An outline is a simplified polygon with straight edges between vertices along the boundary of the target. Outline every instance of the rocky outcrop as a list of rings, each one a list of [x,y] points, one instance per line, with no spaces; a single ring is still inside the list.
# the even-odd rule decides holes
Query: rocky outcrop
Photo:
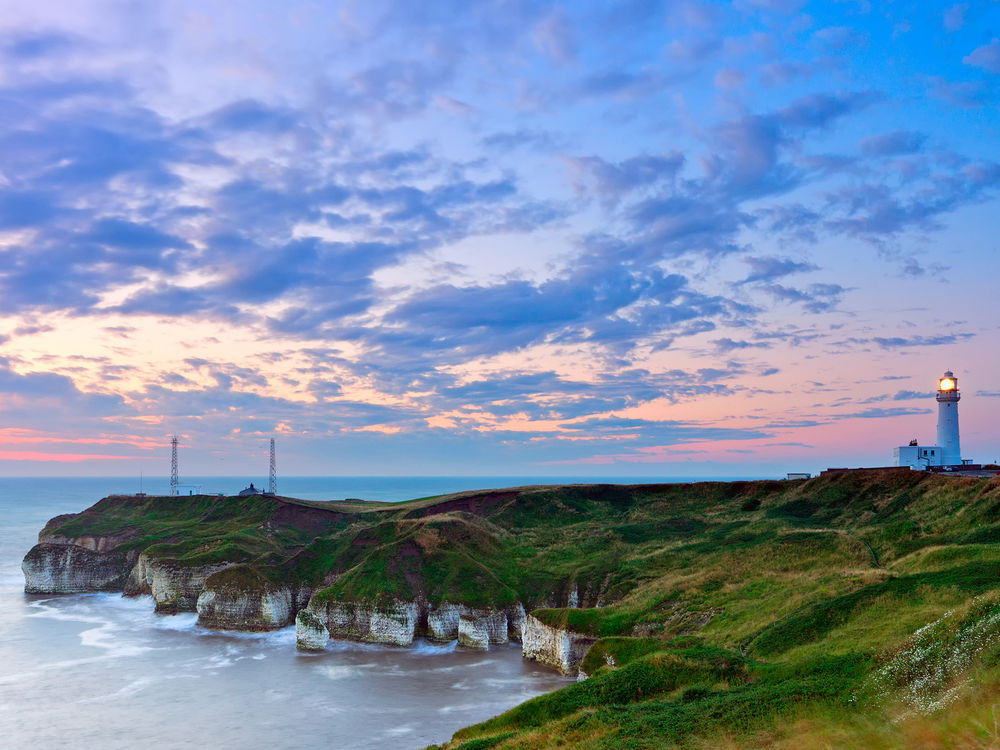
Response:
[[[578,584],[574,582],[569,591],[567,597],[567,608],[579,608],[580,604],[580,597]]]
[[[526,616],[525,610],[522,604],[519,602],[514,605],[509,606],[506,610],[508,619],[508,635],[510,640],[518,642],[522,642],[523,627]]]
[[[458,641],[459,645],[467,647],[485,649],[492,643],[506,643],[509,639],[508,620],[506,610],[497,610],[471,609],[462,615],[459,620]]]
[[[26,593],[79,593],[93,591],[107,591],[120,590],[131,566],[134,555],[114,551],[106,552],[72,544],[40,543],[31,549],[22,562]]]
[[[324,650],[330,638],[330,634],[325,625],[314,613],[308,610],[301,610],[296,617],[296,643],[298,648],[305,651],[320,651]]]
[[[217,591],[209,587],[203,590],[198,597],[196,604],[199,625],[210,628],[257,631],[277,629],[290,624],[293,613],[291,590],[279,587],[269,591],[236,591],[229,589]]]
[[[365,602],[321,601],[313,600],[296,620],[297,638],[308,644],[321,637],[313,619],[325,628],[330,637],[396,645],[409,645],[418,634],[426,633],[428,639],[441,642],[458,641],[459,645],[472,648],[488,648],[490,644],[506,643],[510,640],[520,640],[525,613],[520,603],[502,609],[492,608],[474,608],[446,602],[433,607],[418,601],[395,600],[386,605],[376,605]]]
[[[611,589],[612,574],[608,573],[603,579],[587,580],[566,579],[556,588],[547,595],[534,603],[537,607],[554,609],[563,608],[600,608],[619,601],[623,593]]]
[[[257,570],[245,565],[235,565],[213,574],[207,578],[196,604],[199,625],[210,628],[254,631],[271,630],[292,624],[296,612],[306,604],[311,594],[311,589],[276,584],[261,576]]]
[[[232,565],[225,562],[206,565],[183,565],[174,560],[153,558],[143,553],[139,557],[137,562],[125,582],[124,593],[127,596],[150,594],[154,599],[156,611],[168,613],[186,611],[196,611],[198,599],[209,576]]]
[[[489,619],[466,614],[464,614],[459,618],[458,645],[468,648],[488,649],[490,642],[490,636]]]
[[[332,638],[338,638],[395,645],[409,645],[413,641],[418,622],[419,610],[416,603],[396,600],[384,605],[377,605],[365,602],[349,602],[325,600],[321,602],[310,601],[308,610],[322,622]]]
[[[522,636],[522,651],[524,657],[552,666],[564,674],[571,675],[576,673],[587,652],[596,639],[570,630],[552,627],[545,624],[532,615],[527,615],[524,621]]]
[[[490,608],[473,608],[446,602],[438,606],[430,608],[426,616],[426,631],[428,639],[445,642],[457,640],[461,646],[476,648],[486,648],[492,643],[505,643],[511,640],[520,641],[522,623],[525,615],[523,606],[519,603],[502,609]]]
[[[460,616],[468,609],[461,605],[457,605],[446,602],[438,606],[429,608],[427,615],[427,637],[431,640],[443,642],[449,642],[458,639]]]

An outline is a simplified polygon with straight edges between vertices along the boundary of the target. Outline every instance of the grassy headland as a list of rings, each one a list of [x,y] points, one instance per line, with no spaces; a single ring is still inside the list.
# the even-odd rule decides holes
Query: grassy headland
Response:
[[[310,503],[281,498],[107,498],[78,516],[54,519],[45,532],[70,536],[117,534],[125,545],[184,565],[223,560],[242,563],[232,574],[254,580],[303,582],[318,589],[315,597],[352,601],[414,599],[481,606],[521,601],[540,621],[598,638],[582,666],[591,679],[527,702],[503,715],[459,732],[447,747],[482,748],[725,746],[794,746],[798,730],[816,747],[861,744],[904,748],[912,732],[947,734],[935,722],[987,744],[995,724],[983,720],[988,708],[961,688],[970,679],[995,694],[1000,677],[1000,481],[924,475],[916,472],[857,472],[802,481],[707,483],[680,485],[528,487],[463,493],[402,503]],[[933,715],[933,708],[950,703],[968,711],[967,727],[953,711]]]

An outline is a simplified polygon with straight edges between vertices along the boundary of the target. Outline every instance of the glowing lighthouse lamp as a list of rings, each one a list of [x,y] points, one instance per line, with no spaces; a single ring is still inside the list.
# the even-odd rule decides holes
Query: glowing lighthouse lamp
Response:
[[[926,469],[932,466],[957,466],[963,463],[961,456],[958,415],[958,403],[960,396],[958,381],[953,372],[947,370],[939,380],[936,398],[938,403],[937,446],[920,446],[915,438],[908,446],[901,446],[894,449],[894,463],[898,466],[909,466],[913,469]]]

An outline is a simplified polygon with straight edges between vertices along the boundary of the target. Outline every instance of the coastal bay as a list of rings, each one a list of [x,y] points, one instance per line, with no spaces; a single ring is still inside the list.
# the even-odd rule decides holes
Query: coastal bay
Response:
[[[335,742],[357,748],[417,748],[443,740],[478,717],[484,720],[526,699],[567,684],[568,680],[547,668],[523,660],[517,646],[496,646],[484,654],[420,640],[409,649],[334,641],[323,655],[296,652],[294,626],[259,634],[199,628],[196,613],[158,614],[151,596],[127,598],[119,594],[25,595],[21,560],[50,516],[79,511],[110,491],[127,491],[138,482],[130,478],[0,479],[0,707],[0,731],[8,747],[74,747],[133,748],[137,745],[210,743],[219,748],[258,746],[288,748]],[[288,478],[288,485],[319,499],[363,495],[389,499],[464,486],[468,479],[368,478]],[[203,478],[207,486],[224,487],[239,480]]]

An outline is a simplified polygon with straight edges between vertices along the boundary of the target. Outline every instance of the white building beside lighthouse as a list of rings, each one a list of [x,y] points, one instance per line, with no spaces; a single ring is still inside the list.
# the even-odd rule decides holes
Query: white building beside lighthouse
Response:
[[[935,466],[955,466],[962,465],[958,416],[958,403],[960,396],[957,377],[949,370],[939,379],[936,399],[938,403],[937,444],[929,446],[919,445],[917,440],[912,440],[908,446],[901,446],[894,449],[894,466],[908,466],[913,469],[920,470]]]

